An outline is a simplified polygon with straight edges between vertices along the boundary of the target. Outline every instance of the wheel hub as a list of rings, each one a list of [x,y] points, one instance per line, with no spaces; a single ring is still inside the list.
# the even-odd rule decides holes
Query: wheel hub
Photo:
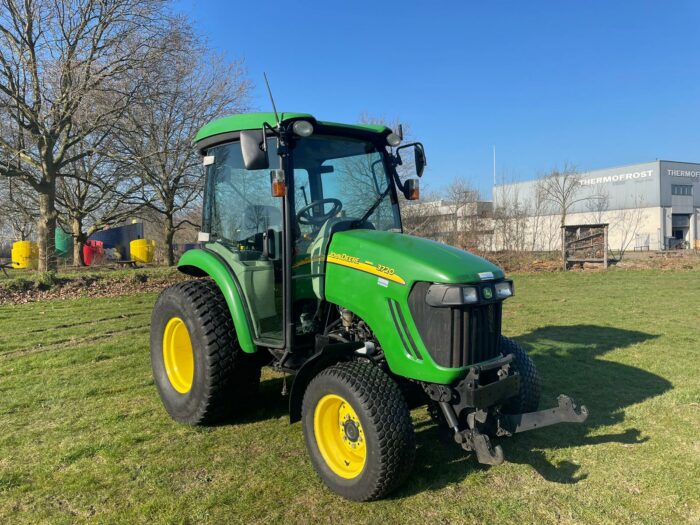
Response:
[[[356,422],[348,418],[343,425],[343,428],[345,436],[350,442],[355,443],[359,440],[360,437],[359,428]]]
[[[173,317],[167,323],[164,331],[163,342],[163,358],[165,370],[172,387],[181,394],[185,394],[191,390],[194,378],[194,356],[192,344],[187,327],[182,319],[178,317]]]
[[[360,475],[365,465],[367,458],[367,447],[361,422],[356,412],[347,400],[335,394],[327,394],[319,400],[314,411],[314,434],[319,451],[326,464],[334,474],[345,479],[352,479]]]

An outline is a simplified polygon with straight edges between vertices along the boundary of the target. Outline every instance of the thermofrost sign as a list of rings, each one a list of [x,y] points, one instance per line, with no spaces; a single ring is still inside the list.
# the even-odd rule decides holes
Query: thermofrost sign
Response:
[[[647,179],[653,177],[653,170],[645,170],[643,171],[638,171],[619,174],[609,175],[597,177],[593,177],[579,180],[579,183],[584,186],[613,183],[630,180],[634,180]]]

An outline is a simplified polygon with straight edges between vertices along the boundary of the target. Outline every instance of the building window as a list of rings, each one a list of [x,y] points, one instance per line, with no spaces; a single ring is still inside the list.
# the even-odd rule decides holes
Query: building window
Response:
[[[692,196],[692,192],[693,186],[691,185],[672,185],[672,195],[691,196]]]

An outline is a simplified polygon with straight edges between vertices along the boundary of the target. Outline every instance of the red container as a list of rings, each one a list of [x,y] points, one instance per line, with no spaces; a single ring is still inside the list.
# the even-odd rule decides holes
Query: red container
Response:
[[[104,245],[103,241],[88,240],[83,247],[83,258],[85,265],[89,266],[101,263],[104,257]]]

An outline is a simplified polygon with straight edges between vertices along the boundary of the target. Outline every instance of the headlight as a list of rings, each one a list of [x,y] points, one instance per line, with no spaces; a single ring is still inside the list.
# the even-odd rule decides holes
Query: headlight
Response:
[[[401,138],[398,134],[394,133],[390,133],[386,138],[388,145],[393,147],[397,147],[401,142]]]
[[[478,288],[471,286],[467,286],[440,284],[433,284],[428,289],[426,296],[426,303],[432,306],[439,307],[458,306],[464,304],[470,304],[478,302]]]
[[[514,295],[513,283],[510,281],[504,281],[495,284],[496,299],[504,299],[510,297]]]
[[[473,287],[463,287],[462,290],[463,302],[466,304],[474,303],[478,302],[478,293],[477,288]]]
[[[307,137],[313,134],[314,129],[312,124],[310,122],[303,120],[293,122],[292,129],[295,134],[302,137]]]
[[[435,284],[431,285],[428,289],[425,298],[427,304],[436,307],[447,307],[474,304],[482,302],[489,303],[495,300],[502,300],[512,296],[514,293],[512,281],[504,281],[491,285],[490,283],[479,286],[463,285]]]

